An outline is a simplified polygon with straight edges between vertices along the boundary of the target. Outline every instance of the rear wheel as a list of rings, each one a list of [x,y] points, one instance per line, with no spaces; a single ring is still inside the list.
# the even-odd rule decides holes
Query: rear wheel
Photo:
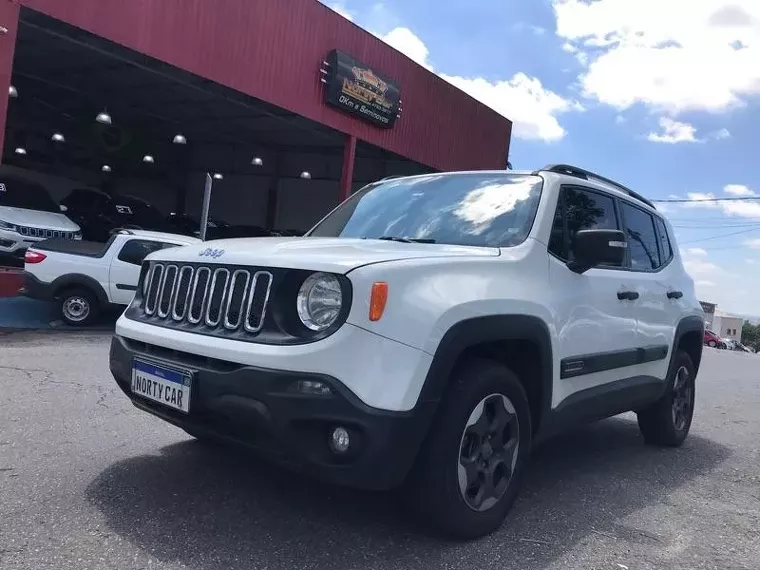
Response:
[[[518,495],[531,443],[531,423],[527,397],[516,375],[504,365],[487,360],[473,360],[456,371],[407,484],[407,498],[424,521],[450,536],[469,539],[489,534],[500,527]]]
[[[667,392],[651,407],[638,413],[638,424],[645,441],[650,444],[665,446],[680,446],[688,435],[693,418],[695,398],[695,379],[696,373],[692,360],[685,351],[677,351],[671,375],[669,379]]]
[[[59,297],[58,302],[59,312],[63,321],[70,326],[79,327],[92,324],[98,317],[101,310],[100,305],[95,294],[88,290],[83,288],[65,290]]]
[[[716,341],[712,340],[711,340],[707,343],[709,347],[715,348],[717,345]]]

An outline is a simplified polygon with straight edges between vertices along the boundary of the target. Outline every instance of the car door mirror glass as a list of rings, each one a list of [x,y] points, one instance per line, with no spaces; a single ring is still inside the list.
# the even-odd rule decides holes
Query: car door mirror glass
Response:
[[[593,229],[579,231],[575,234],[572,245],[572,261],[567,265],[571,270],[578,273],[582,273],[594,267],[605,266],[620,267],[624,262],[628,245],[625,235],[622,231],[616,230]]]

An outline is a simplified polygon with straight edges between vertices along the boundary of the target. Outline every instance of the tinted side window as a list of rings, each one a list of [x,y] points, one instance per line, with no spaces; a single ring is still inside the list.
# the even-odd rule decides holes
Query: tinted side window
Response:
[[[135,265],[141,265],[147,255],[156,251],[170,247],[178,247],[174,244],[170,244],[152,241],[134,239],[127,242],[122,248],[118,255],[118,260]]]
[[[671,259],[673,255],[672,247],[664,221],[658,217],[656,219],[656,225],[660,247],[661,261],[663,265]]]
[[[652,215],[621,200],[621,209],[625,225],[625,232],[628,240],[631,268],[635,270],[653,270],[659,268],[661,264],[654,224],[654,220]]]
[[[602,194],[573,187],[563,188],[564,213],[567,236],[566,242],[571,246],[566,259],[572,260],[572,246],[575,235],[578,231],[590,229],[618,229],[619,227],[613,198]]]

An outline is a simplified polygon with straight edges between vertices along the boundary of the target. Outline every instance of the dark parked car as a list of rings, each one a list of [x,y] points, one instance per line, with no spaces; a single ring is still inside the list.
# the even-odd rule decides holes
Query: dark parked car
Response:
[[[61,203],[67,207],[67,215],[81,227],[84,239],[102,243],[108,241],[113,231],[119,229],[140,229],[167,232],[172,232],[171,228],[163,216],[156,208],[146,201],[129,195],[116,195],[112,196],[102,191],[88,188],[78,188],[73,190]]]

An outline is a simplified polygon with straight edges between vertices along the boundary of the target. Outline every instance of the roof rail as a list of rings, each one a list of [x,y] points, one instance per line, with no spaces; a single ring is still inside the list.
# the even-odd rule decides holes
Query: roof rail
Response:
[[[630,196],[640,201],[654,209],[657,209],[652,202],[636,192],[619,183],[595,173],[575,166],[564,164],[557,164],[555,165],[549,165],[533,173],[535,174],[541,171],[546,171],[569,175],[586,180],[597,180],[613,186],[621,190]]]

